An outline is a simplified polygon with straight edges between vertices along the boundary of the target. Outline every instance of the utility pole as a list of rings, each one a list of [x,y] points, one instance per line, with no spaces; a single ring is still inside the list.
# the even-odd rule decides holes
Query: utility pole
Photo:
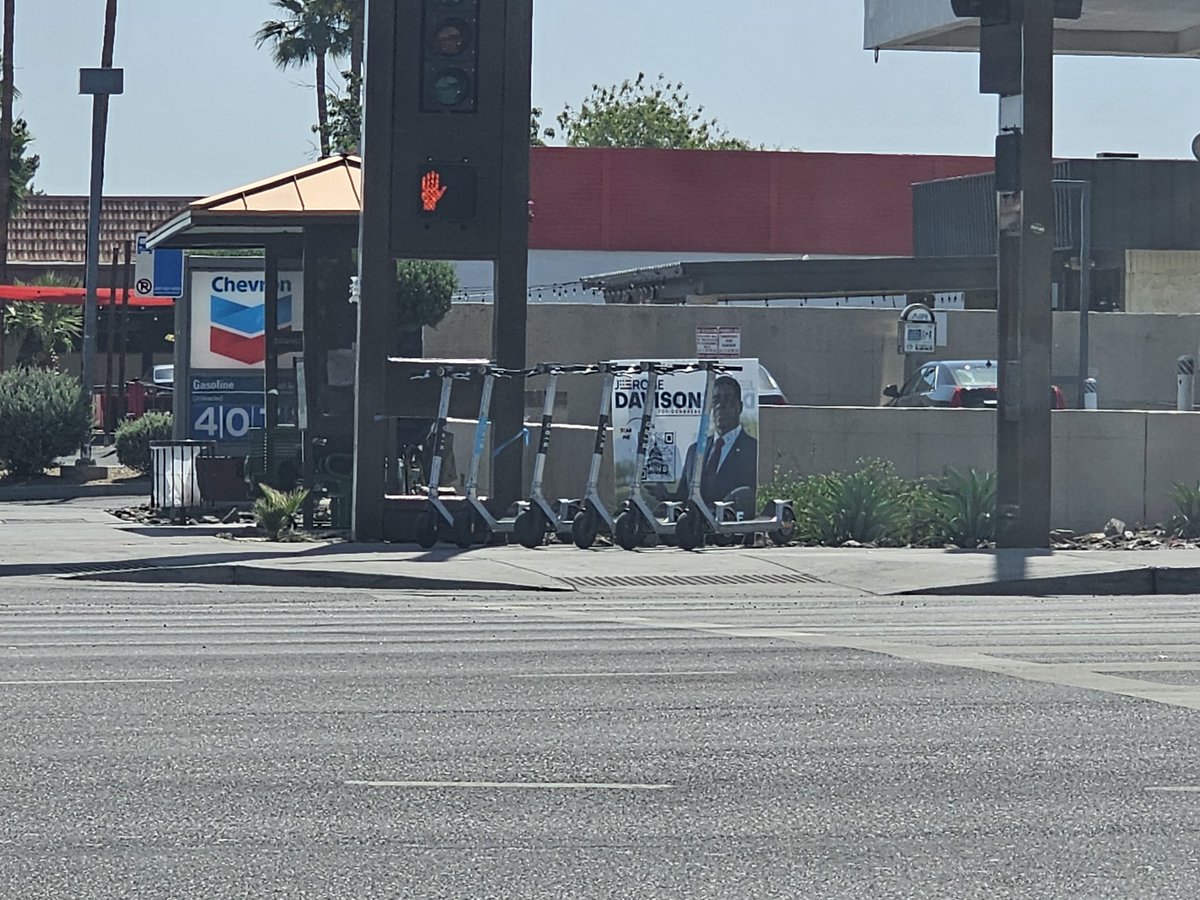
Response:
[[[996,142],[996,179],[998,230],[998,320],[999,402],[997,428],[997,546],[1009,548],[1045,548],[1049,543],[1051,491],[1051,418],[1052,266],[1055,226],[1053,186],[1053,64],[1054,18],[1080,18],[1082,0],[951,0],[956,16],[980,18],[980,92],[999,94],[999,135]]]
[[[91,169],[85,279],[86,296],[85,300],[81,381],[83,394],[90,410],[95,379],[94,371],[97,342],[97,294],[99,275],[99,240],[109,95],[123,93],[123,70],[112,68],[115,39],[117,0],[106,0],[101,69],[80,69],[80,93],[93,95]],[[81,454],[81,460],[90,462],[90,439]]]
[[[15,0],[4,0],[3,17],[2,84],[0,88],[0,160],[4,161],[6,175],[11,164],[14,91]],[[3,181],[4,190],[0,191],[0,284],[9,284],[8,267],[10,222],[12,213],[10,183],[7,177]],[[0,343],[3,339],[3,332],[0,328]]]

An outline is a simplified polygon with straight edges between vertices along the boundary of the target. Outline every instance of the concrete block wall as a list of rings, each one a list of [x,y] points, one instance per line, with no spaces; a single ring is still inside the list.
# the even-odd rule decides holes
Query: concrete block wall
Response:
[[[1082,532],[1101,530],[1111,516],[1133,523],[1164,524],[1176,510],[1169,494],[1176,482],[1195,485],[1200,481],[1200,413],[1063,410],[1052,416],[1052,525]],[[760,482],[766,483],[777,472],[806,475],[848,470],[861,458],[889,459],[903,478],[943,475],[949,469],[995,471],[996,414],[989,410],[905,409],[852,407],[764,407],[760,421]],[[555,425],[545,479],[545,493],[550,499],[579,497],[586,480],[595,430],[584,426]],[[474,422],[451,420],[458,473],[465,479],[473,437]],[[601,472],[601,496],[613,507],[611,438]],[[525,485],[532,478],[533,452],[528,450],[525,459]],[[537,425],[530,423],[531,447],[536,445]],[[486,463],[482,483],[488,484]]]
[[[1100,530],[1113,515],[1130,523],[1165,523],[1176,509],[1169,495],[1176,482],[1194,485],[1200,482],[1200,413],[1066,410],[1055,412],[1052,419],[1052,520],[1055,526],[1081,531]],[[995,470],[995,413],[989,410],[785,407],[763,409],[760,422],[760,478],[768,478],[774,470],[804,475],[849,469],[859,457],[892,460],[899,475],[909,478],[940,475],[949,469]]]
[[[556,304],[537,304],[529,307],[529,361],[589,362],[609,358],[693,356],[696,325],[739,325],[744,355],[759,357],[775,376],[792,403],[814,406],[880,406],[883,386],[904,380],[906,361],[895,350],[896,310],[856,309],[687,307]],[[1101,409],[1175,409],[1177,357],[1200,352],[1200,312],[1193,314],[1093,313],[1090,317],[1090,373],[1099,380]],[[440,326],[424,332],[427,355],[454,357],[489,356],[491,343],[491,305],[457,304]],[[996,354],[996,317],[993,311],[948,311],[947,345],[930,358],[994,358]],[[563,378],[560,420],[580,424],[595,420],[600,378]],[[1052,370],[1056,375],[1073,375],[1078,371],[1079,313],[1055,312]],[[1075,401],[1075,388],[1064,383],[1069,403]],[[909,369],[922,358],[908,360]]]

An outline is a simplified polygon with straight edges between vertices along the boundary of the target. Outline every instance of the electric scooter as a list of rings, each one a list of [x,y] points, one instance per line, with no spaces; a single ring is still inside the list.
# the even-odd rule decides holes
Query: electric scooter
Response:
[[[615,518],[612,531],[615,542],[625,550],[632,550],[642,545],[651,532],[667,543],[673,541],[676,529],[676,520],[683,504],[673,501],[665,502],[666,517],[659,517],[649,504],[641,490],[653,421],[659,376],[663,373],[686,370],[689,366],[656,364],[652,362],[642,362],[637,369],[638,374],[645,373],[647,380],[646,399],[640,419],[631,493],[623,509]]]
[[[492,397],[496,378],[524,378],[535,370],[513,370],[490,366],[479,368],[483,375],[480,404],[465,489],[466,504],[455,516],[454,529],[455,541],[460,548],[467,549],[477,542],[487,543],[492,534],[511,534],[518,514],[528,505],[526,501],[518,501],[517,514],[500,518],[494,516],[478,493],[480,467],[487,445]]]
[[[592,459],[583,497],[569,505],[568,512],[573,514],[570,524],[572,541],[580,549],[590,549],[600,532],[612,535],[615,531],[615,519],[599,496],[598,488],[600,472],[611,418],[612,391],[618,371],[634,373],[640,371],[627,365],[604,362],[594,368],[605,373],[597,422]]]
[[[443,535],[454,536],[455,517],[442,500],[440,494],[440,480],[447,440],[447,423],[454,380],[470,379],[470,371],[456,370],[450,367],[440,367],[415,376],[411,380],[440,377],[441,385],[438,412],[434,430],[434,444],[427,491],[427,508],[418,515],[415,527],[415,540],[422,549],[431,549]]]
[[[736,366],[730,366],[711,361],[702,361],[697,365],[706,372],[703,410],[700,418],[689,480],[689,496],[685,510],[680,513],[675,523],[674,537],[678,547],[687,550],[693,550],[703,546],[708,535],[712,535],[718,539],[739,535],[743,537],[764,531],[775,545],[785,544],[791,539],[795,529],[795,517],[792,501],[775,499],[755,518],[740,518],[735,502],[717,501],[710,506],[702,497],[701,482],[704,471],[709,429],[713,410],[714,387],[718,373],[741,370]]]
[[[554,363],[542,363],[536,367],[533,374],[547,375],[542,417],[533,469],[532,483],[527,507],[519,512],[514,523],[513,532],[519,543],[528,549],[534,549],[543,543],[547,534],[558,533],[564,515],[553,507],[543,493],[543,480],[551,439],[553,416],[558,380],[562,374],[581,374],[597,370],[592,366],[575,365],[567,366]],[[561,505],[571,501],[560,501]]]

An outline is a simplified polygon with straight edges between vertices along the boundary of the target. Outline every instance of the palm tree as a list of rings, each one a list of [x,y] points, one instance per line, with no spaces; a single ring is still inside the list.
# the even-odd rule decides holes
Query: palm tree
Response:
[[[326,91],[326,58],[345,56],[350,49],[351,29],[347,20],[347,0],[271,0],[272,4],[285,13],[285,19],[265,21],[254,38],[257,48],[270,43],[273,62],[281,69],[304,66],[315,62],[318,123],[322,158],[330,156],[328,129],[328,107]]]

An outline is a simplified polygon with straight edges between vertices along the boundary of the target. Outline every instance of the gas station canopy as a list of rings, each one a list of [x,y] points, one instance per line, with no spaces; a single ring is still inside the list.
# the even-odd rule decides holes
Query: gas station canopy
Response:
[[[1195,0],[1084,0],[1082,16],[1078,21],[1056,20],[1056,53],[1072,55],[1091,55],[1200,58],[1200,4]],[[941,51],[976,51],[979,45],[979,23],[977,19],[960,19],[953,14],[950,0],[865,0],[865,49]]]

